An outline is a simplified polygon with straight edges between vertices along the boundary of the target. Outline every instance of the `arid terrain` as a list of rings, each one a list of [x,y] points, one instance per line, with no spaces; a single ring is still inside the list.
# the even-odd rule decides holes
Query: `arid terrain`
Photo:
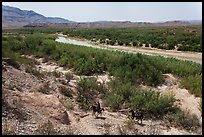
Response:
[[[35,58],[38,63],[36,64],[34,69],[35,69],[45,76],[34,75],[25,71],[26,66],[21,66],[20,70],[14,68],[8,64],[8,60],[3,59],[2,66],[3,67],[2,84],[3,89],[2,92],[2,124],[3,134],[57,134],[68,134],[91,135],[103,135],[108,134],[121,135],[126,134],[141,135],[175,135],[179,134],[181,135],[202,134],[202,126],[197,131],[192,132],[177,128],[167,124],[163,121],[150,119],[144,119],[142,124],[135,123],[129,119],[127,110],[121,110],[117,112],[109,112],[109,108],[105,106],[101,99],[100,101],[105,110],[101,116],[96,117],[92,116],[92,111],[83,111],[76,102],[76,94],[77,96],[76,85],[77,79],[82,76],[75,75],[72,69],[59,67],[55,62],[47,62],[41,58]],[[199,107],[200,98],[190,94],[187,89],[181,89],[179,86],[179,80],[171,74],[165,74],[165,84],[157,87],[158,90],[165,94],[173,93],[182,109],[187,110],[191,113],[196,114],[199,118],[201,125],[202,125],[202,116]],[[70,89],[70,98],[65,98],[60,92],[60,87],[64,87]],[[97,76],[99,82],[105,81],[106,82],[112,77],[107,74]],[[67,72],[73,73],[73,77],[68,83],[63,75]],[[63,74],[58,78],[49,74],[55,70],[60,72]],[[34,58],[34,56],[29,56],[29,58]],[[144,86],[144,88],[150,88],[145,86]]]
[[[2,2],[2,135],[202,135],[202,19],[201,15],[202,3],[181,4],[177,3],[166,4],[162,3],[103,3],[62,3],[34,3]]]

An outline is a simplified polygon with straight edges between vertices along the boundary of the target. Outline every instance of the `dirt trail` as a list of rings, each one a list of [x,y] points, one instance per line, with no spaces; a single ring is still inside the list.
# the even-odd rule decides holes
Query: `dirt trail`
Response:
[[[170,128],[165,127],[163,122],[161,121],[143,120],[143,124],[142,125],[140,124],[128,125],[127,122],[130,121],[127,117],[127,115],[125,115],[119,112],[109,112],[105,111],[102,116],[100,116],[96,117],[92,116],[91,112],[88,112],[88,115],[85,117],[79,119],[81,120],[77,120],[76,116],[71,112],[69,112],[69,115],[71,119],[71,123],[73,128],[77,130],[77,134],[88,135],[105,135],[110,134],[115,135],[124,134],[135,135],[133,134],[144,135],[187,135],[196,134],[187,131],[178,129],[173,127],[168,127]],[[130,126],[130,128],[127,127]]]

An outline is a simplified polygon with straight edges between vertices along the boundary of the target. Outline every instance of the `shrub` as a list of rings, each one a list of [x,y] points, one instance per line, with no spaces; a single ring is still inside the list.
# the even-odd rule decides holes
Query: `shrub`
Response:
[[[64,86],[59,86],[59,90],[61,94],[65,95],[67,97],[73,97],[71,93],[71,89],[68,88]]]
[[[60,98],[59,100],[63,105],[64,106],[69,110],[72,109],[70,110],[74,110],[74,107],[76,103],[73,99],[69,98]]]
[[[65,76],[68,81],[68,82],[73,78],[73,74],[69,72],[65,73]]]
[[[10,65],[17,69],[20,69],[20,65],[19,64],[16,60],[15,58],[8,58],[3,60],[5,61]]]
[[[81,78],[77,83],[77,89],[78,93],[77,100],[80,104],[82,108],[86,110],[87,109],[89,108],[90,104],[92,104],[95,96],[98,95],[99,91],[98,93],[98,86],[97,79],[93,77],[89,78]]]
[[[182,87],[185,87],[187,89],[193,94],[198,97],[201,97],[202,95],[202,75],[198,75],[194,76],[193,75],[186,77],[182,79],[181,83]]]
[[[45,76],[43,74],[36,70],[37,69],[33,66],[29,66],[27,65],[25,69],[25,72],[28,73],[29,73],[39,78],[43,78]]]
[[[132,94],[134,95],[130,96],[130,101],[129,106],[135,110],[138,109],[142,110],[146,115],[146,117],[159,118],[159,119],[163,118],[163,116],[169,112],[175,111],[177,108],[178,107],[174,105],[174,102],[177,100],[171,95],[163,95],[159,93],[161,92],[156,91],[149,89],[151,90],[137,90]]]
[[[65,57],[63,57],[59,59],[58,63],[60,67],[64,67],[68,65],[68,59]]]
[[[56,71],[55,69],[52,73],[52,75],[58,78],[58,76],[59,78],[61,74],[59,73],[61,72]]]
[[[193,131],[197,129],[199,127],[200,127],[199,121],[197,115],[193,114],[193,115],[188,112],[185,112],[180,109],[179,109],[174,113],[168,113],[165,117],[166,121],[167,120],[166,122],[170,122],[170,124],[173,124],[175,126],[184,128],[184,129]]]
[[[58,132],[54,127],[53,123],[49,120],[47,122],[43,123],[40,125],[39,126],[35,132],[36,135],[57,135],[58,133]]]
[[[110,106],[112,109],[112,111],[118,111],[116,110],[120,109],[120,107],[123,101],[123,97],[121,95],[114,93],[110,93],[106,98],[106,104],[110,105]]]
[[[49,86],[49,83],[47,82],[45,83],[41,86],[40,87],[38,90],[38,92],[40,92],[44,94],[49,94],[51,89]]]

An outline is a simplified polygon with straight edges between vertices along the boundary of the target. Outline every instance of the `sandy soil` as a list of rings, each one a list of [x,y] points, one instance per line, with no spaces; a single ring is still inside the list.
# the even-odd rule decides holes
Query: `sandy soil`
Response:
[[[149,48],[137,48],[133,47],[117,46],[108,46],[106,45],[104,46],[112,49],[116,49],[128,51],[135,52],[143,53],[151,55],[159,55],[167,57],[173,57],[184,60],[188,60],[196,62],[202,64],[202,53],[191,52],[187,52],[172,50],[164,50]]]

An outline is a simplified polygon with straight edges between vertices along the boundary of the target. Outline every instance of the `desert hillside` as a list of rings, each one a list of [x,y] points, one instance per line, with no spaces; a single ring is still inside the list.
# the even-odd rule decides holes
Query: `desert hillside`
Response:
[[[133,121],[128,118],[129,113],[127,109],[122,109],[116,112],[110,111],[109,106],[104,103],[102,99],[102,95],[98,94],[95,98],[100,100],[102,106],[105,110],[100,117],[92,116],[92,109],[84,110],[82,109],[77,101],[77,82],[80,77],[88,77],[86,76],[78,75],[74,73],[73,69],[60,67],[55,62],[33,56],[26,56],[36,61],[34,65],[31,67],[21,64],[18,69],[13,66],[11,59],[7,58],[2,58],[2,70],[3,68],[2,77],[2,134],[16,134],[20,135],[29,134],[61,134],[70,135],[74,134],[81,135],[105,135],[109,134],[114,135],[128,135],[126,134],[135,135],[176,135],[178,134],[183,135],[202,134],[202,126],[192,131],[177,127],[163,120],[158,120],[145,117],[142,124]],[[171,74],[165,74],[165,83],[157,88],[163,94],[173,93],[177,100],[178,105],[184,110],[198,117],[200,125],[202,125],[202,116],[199,107],[200,98],[190,94],[187,89],[182,89],[178,86],[180,81]],[[109,82],[112,77],[106,74],[95,76],[90,77],[96,77],[99,83],[105,82],[105,83]],[[69,73],[74,76],[67,80],[65,73]],[[60,72],[60,75],[56,75],[53,71]],[[143,86],[143,88],[149,88],[151,87]]]

